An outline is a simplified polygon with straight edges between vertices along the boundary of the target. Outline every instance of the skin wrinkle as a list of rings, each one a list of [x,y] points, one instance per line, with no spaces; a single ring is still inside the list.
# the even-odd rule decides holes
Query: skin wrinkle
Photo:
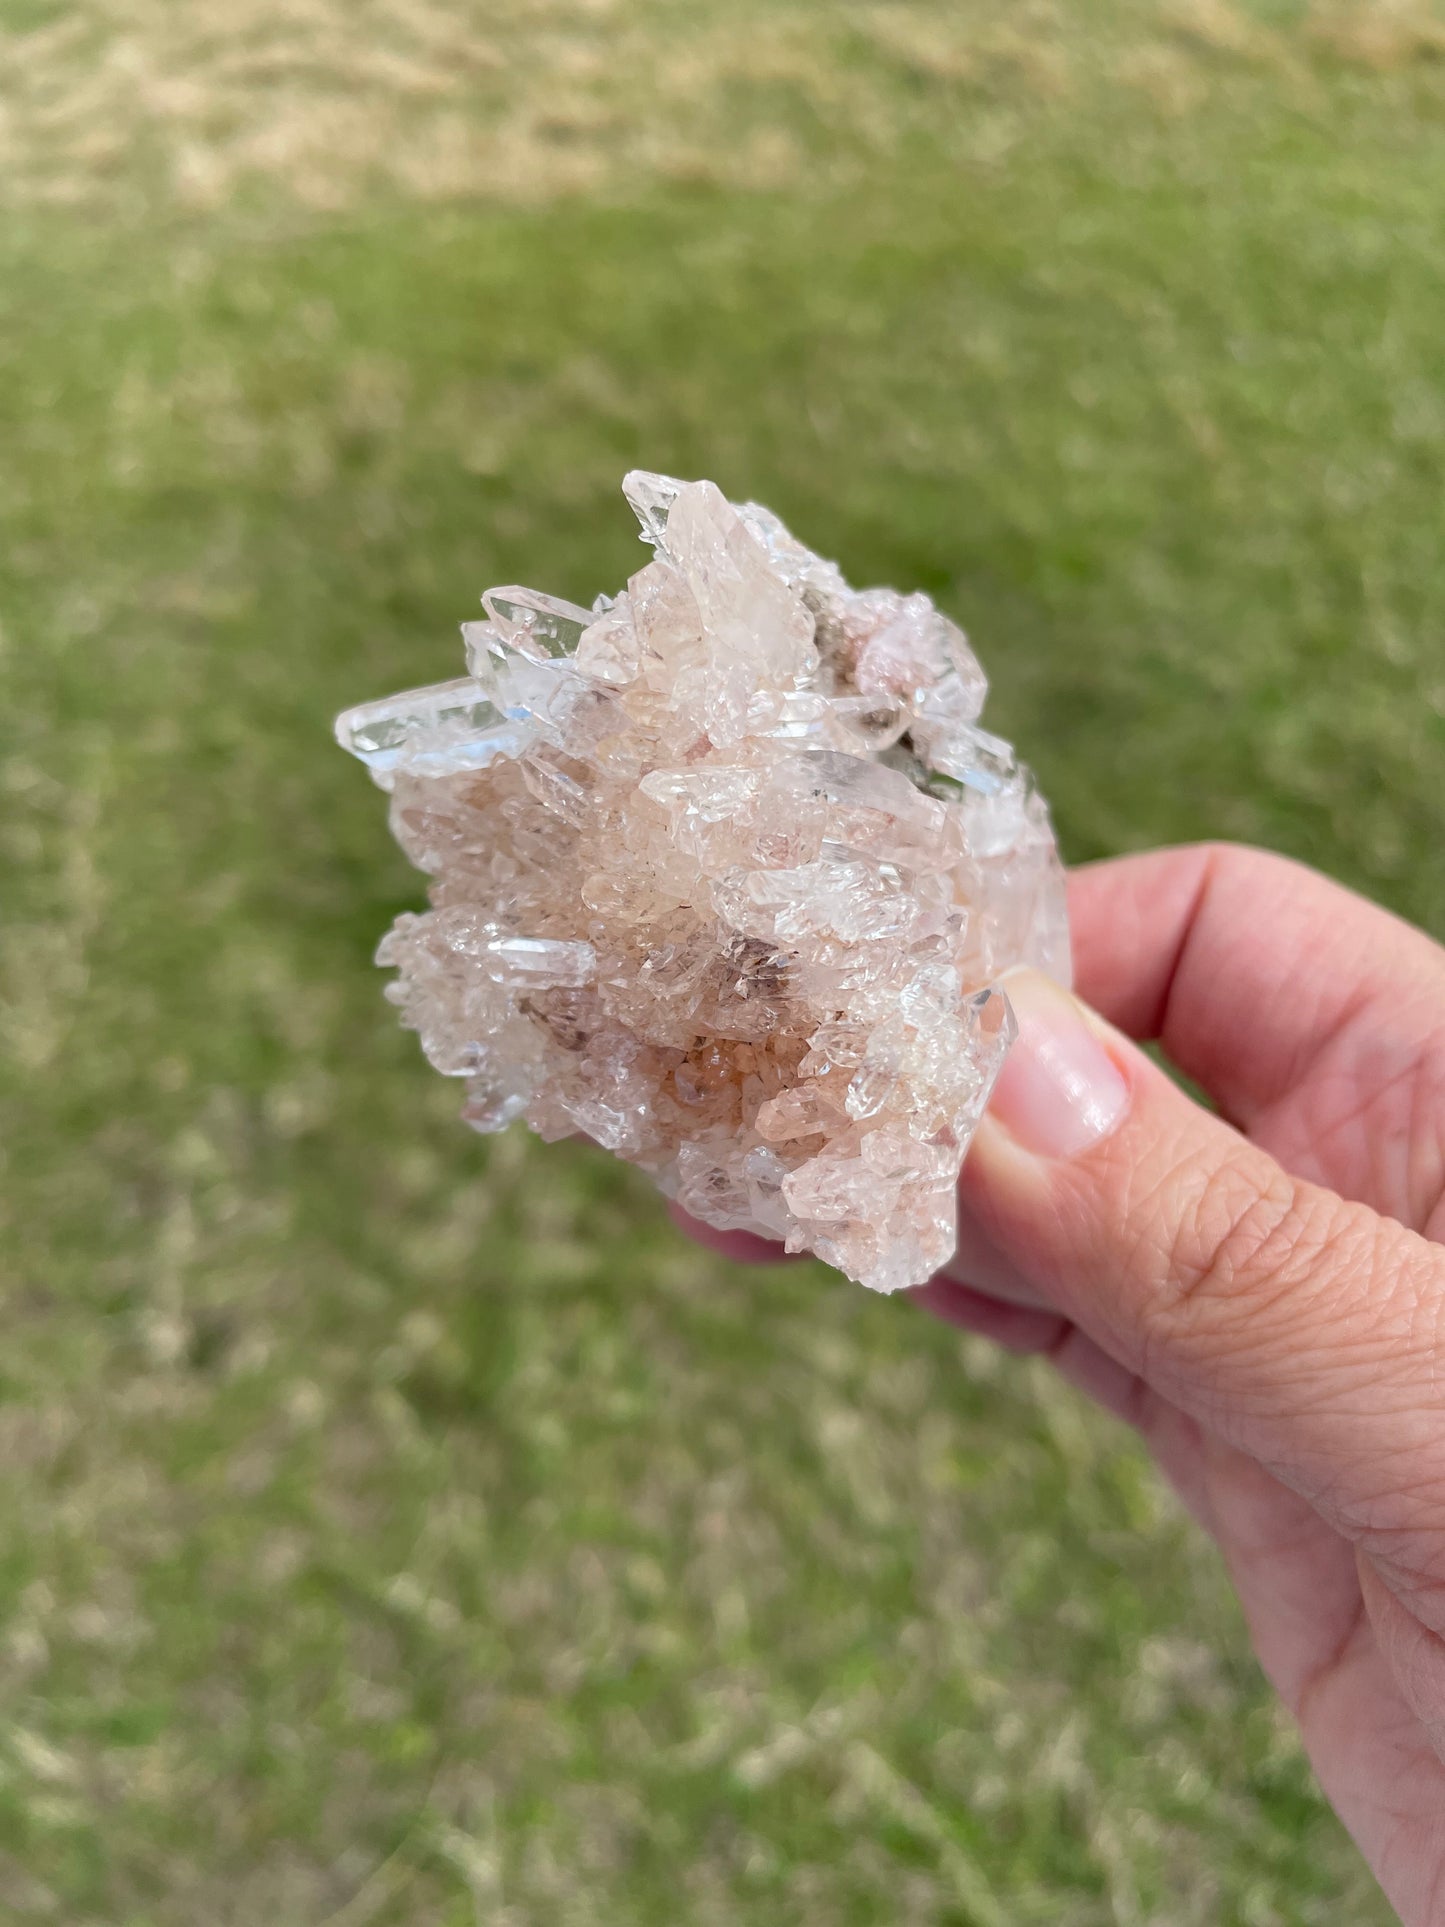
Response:
[[[1223,858],[1223,848],[1207,845],[1203,850],[1199,874],[1188,906],[1183,917],[1179,936],[1172,956],[1168,961],[1158,997],[1157,1009],[1144,1035],[1160,1039],[1166,1047],[1170,1029],[1169,1018],[1178,983],[1188,958],[1191,942],[1197,942],[1197,933],[1202,928],[1204,910]]]
[[[1277,1204],[1267,1212],[1264,1231],[1249,1229],[1243,1259],[1232,1255],[1240,1219],[1193,1283],[1187,1302],[1196,1309],[1222,1276],[1232,1321],[1241,1302],[1256,1321],[1281,1304],[1294,1316],[1308,1316],[1315,1339],[1301,1354],[1300,1397],[1290,1400],[1290,1418],[1322,1417],[1379,1434],[1369,1463],[1376,1476],[1398,1467],[1400,1477],[1383,1482],[1373,1498],[1360,1490],[1360,1465],[1353,1464],[1348,1478],[1328,1476],[1333,1457],[1323,1445],[1307,1464],[1296,1456],[1274,1463],[1275,1474],[1303,1493],[1352,1538],[1367,1543],[1432,1617],[1441,1610],[1436,1595],[1445,1591],[1445,1535],[1437,1535],[1438,1563],[1407,1571],[1391,1548],[1397,1534],[1418,1548],[1422,1520],[1440,1516],[1441,1509],[1424,1504],[1408,1473],[1418,1468],[1421,1449],[1439,1442],[1439,1423],[1408,1383],[1400,1388],[1397,1406],[1382,1391],[1379,1362],[1400,1357],[1400,1346],[1380,1338],[1378,1349],[1345,1342],[1341,1375],[1335,1376],[1334,1353],[1318,1327],[1331,1322],[1347,1330],[1364,1306],[1398,1301],[1402,1291],[1398,1264],[1388,1260],[1352,1209],[1343,1214],[1344,1224],[1314,1240],[1292,1233],[1293,1207],[1281,1211]],[[1259,1343],[1262,1412],[1276,1408],[1281,1384],[1280,1331],[1272,1326]],[[1179,1342],[1173,1304],[1154,1316],[1165,1321],[1146,1356],[1145,1377],[1168,1377],[1153,1364],[1161,1348],[1172,1354]],[[1310,1289],[1312,1274],[1345,1281],[1336,1297],[1348,1294],[1335,1320],[1320,1319],[1319,1292]],[[1248,1355],[1227,1326],[1224,1335],[1232,1365]],[[1341,1243],[1363,1245],[1360,1268],[1338,1251]],[[1230,1403],[1240,1406],[1238,1377],[1231,1386]],[[1225,1416],[1219,1423],[1226,1438],[1236,1430]],[[1413,1416],[1410,1438],[1401,1438],[1402,1423]],[[1272,1261],[1277,1248],[1287,1255],[1282,1265]]]
[[[1166,1230],[1170,1203],[1180,1186],[1193,1193],[1200,1188],[1201,1174],[1195,1152],[1182,1135],[1176,1133],[1175,1152],[1160,1164],[1157,1152],[1152,1161],[1141,1160],[1132,1130],[1106,1142],[1101,1155],[1110,1165],[1098,1176],[1084,1166],[1060,1174],[1060,1182],[1071,1188],[1086,1226],[1092,1214],[1088,1196],[1098,1186],[1110,1193],[1118,1186],[1120,1221],[1129,1228],[1124,1256],[1129,1273],[1145,1272],[1153,1279],[1155,1292],[1162,1295],[1170,1279],[1170,1240]],[[1147,1379],[1144,1359],[1136,1366]],[[1191,1196],[1191,1207],[1199,1202]]]
[[[1218,1485],[1210,1460],[1211,1442],[1195,1419],[1159,1398],[1140,1379],[1138,1404],[1141,1414],[1140,1429],[1188,1508],[1204,1529],[1219,1543],[1222,1537]]]
[[[1409,1165],[1406,1194],[1413,1198],[1418,1191],[1421,1201],[1416,1222],[1431,1237],[1431,1227],[1445,1197],[1445,1030],[1436,1030],[1412,1090],[1406,1142]],[[1414,1167],[1421,1162],[1427,1167],[1418,1171]]]
[[[1335,1679],[1353,1655],[1353,1649],[1372,1634],[1362,1595],[1342,1635],[1329,1655],[1317,1666],[1309,1670],[1292,1695],[1286,1695],[1286,1702],[1302,1729],[1309,1723],[1312,1704],[1322,1689]]]
[[[1411,1339],[1428,1361],[1428,1395],[1430,1410],[1445,1414],[1445,1292],[1427,1295],[1417,1303],[1412,1324]]]
[[[1289,1368],[1291,1335],[1298,1333],[1297,1355],[1303,1374],[1297,1382],[1303,1393],[1317,1386],[1335,1415],[1349,1415],[1352,1386],[1369,1392],[1364,1411],[1378,1410],[1378,1380],[1366,1367],[1366,1353],[1380,1334],[1375,1318],[1362,1330],[1361,1315],[1377,1314],[1400,1295],[1392,1288],[1374,1297],[1369,1287],[1385,1267],[1374,1223],[1366,1213],[1312,1188],[1295,1187],[1293,1200],[1272,1234],[1253,1256],[1262,1283],[1246,1291],[1256,1319],[1279,1308],[1283,1317],[1261,1333],[1269,1348],[1269,1370],[1276,1375]]]
[[[1135,1332],[1119,1334],[1136,1354],[1135,1367],[1146,1380],[1155,1382],[1154,1358],[1161,1345],[1167,1353],[1196,1325],[1199,1300],[1247,1273],[1239,1247],[1266,1243],[1290,1212],[1294,1188],[1283,1179],[1273,1206],[1247,1175],[1244,1146],[1235,1173],[1236,1199],[1221,1198],[1229,1172],[1212,1176],[1201,1168],[1193,1148],[1182,1148],[1160,1168],[1149,1168],[1142,1190],[1138,1186],[1141,1173],[1131,1168],[1136,1149],[1126,1140],[1113,1153],[1122,1191],[1121,1214],[1124,1222],[1141,1228],[1128,1257],[1130,1271],[1147,1273],[1153,1282]],[[1227,1214],[1223,1226],[1206,1228],[1205,1220],[1223,1206]],[[1101,1182],[1082,1170],[1072,1181],[1081,1187]],[[1257,1231],[1251,1228],[1251,1215],[1263,1212],[1267,1221]],[[1255,1298],[1262,1289],[1263,1280],[1252,1287]],[[1229,1290],[1224,1295],[1237,1300],[1242,1294]]]
[[[1332,1022],[1316,1035],[1311,1035],[1308,1042],[1302,1042],[1299,1056],[1290,1068],[1287,1080],[1288,1088],[1296,1088],[1324,1065],[1342,1042],[1349,1040],[1371,1013],[1378,995],[1371,986],[1363,986],[1348,996]],[[1250,1120],[1252,1126],[1258,1122],[1257,1116]]]
[[[1361,1596],[1377,1641],[1406,1704],[1424,1728],[1436,1755],[1445,1758],[1445,1639],[1419,1622],[1399,1600],[1370,1557],[1359,1555],[1358,1566]],[[1445,1829],[1445,1809],[1440,1818]]]
[[[1313,1538],[1301,1527],[1297,1538],[1285,1533],[1273,1558],[1264,1546],[1249,1561],[1241,1560],[1232,1542],[1238,1516],[1232,1507],[1221,1517],[1221,1546],[1229,1574],[1237,1590],[1256,1653],[1267,1678],[1288,1707],[1295,1701],[1302,1680],[1322,1665],[1329,1652],[1338,1650],[1344,1633],[1358,1608],[1358,1589],[1350,1548],[1318,1520]],[[1297,1499],[1297,1495],[1277,1494],[1274,1505],[1277,1512],[1282,1499]]]
[[[1374,1859],[1374,1869],[1403,1917],[1421,1927],[1437,1927],[1441,1917],[1431,1897],[1439,1895],[1444,1862],[1440,1805],[1422,1803],[1420,1790],[1440,1781],[1439,1758],[1402,1702],[1389,1713],[1361,1765],[1382,1839]],[[1307,1742],[1321,1745],[1328,1761],[1340,1737],[1334,1730],[1363,1701],[1378,1701],[1393,1683],[1376,1643],[1362,1632],[1314,1695],[1308,1723],[1300,1723]],[[1338,1803],[1351,1791],[1327,1765],[1321,1776],[1327,1794]]]
[[[1445,1534],[1418,1523],[1392,1521],[1361,1537],[1361,1549],[1396,1598],[1408,1604],[1421,1630],[1434,1636],[1445,1635]],[[1437,1502],[1432,1515],[1438,1519],[1442,1512]]]
[[[1384,1082],[1361,1089],[1362,1067],[1356,1060],[1315,1068],[1310,1111],[1302,1115],[1294,1093],[1272,1106],[1254,1122],[1254,1139],[1300,1175],[1382,1210],[1409,1228],[1426,1230],[1445,1190],[1445,1130],[1436,1122],[1445,1112],[1445,1040],[1432,1041],[1414,1059],[1398,1066]],[[1364,1162],[1372,1175],[1369,1184],[1349,1185],[1340,1175]],[[1345,1096],[1346,1108],[1340,1110],[1330,1096],[1335,1087]],[[1398,1119],[1402,1103],[1406,1108],[1406,1122]]]
[[[1438,1633],[1415,1624],[1406,1638],[1396,1642],[1395,1665],[1407,1698],[1431,1735],[1437,1752],[1445,1741],[1445,1641]]]
[[[1161,1343],[1172,1350],[1182,1336],[1211,1338],[1222,1325],[1232,1361],[1243,1355],[1239,1327],[1240,1316],[1261,1327],[1261,1344],[1269,1347],[1271,1373],[1278,1371],[1279,1331],[1262,1323],[1266,1314],[1282,1306],[1312,1329],[1357,1321],[1363,1302],[1379,1307],[1398,1301],[1399,1292],[1361,1290],[1359,1272],[1398,1274],[1398,1260],[1383,1258],[1367,1217],[1283,1177],[1264,1194],[1246,1174],[1249,1160],[1242,1150],[1236,1167],[1238,1196],[1224,1204],[1224,1225],[1207,1222],[1221,1207],[1219,1180],[1212,1183],[1187,1160],[1174,1162],[1147,1186],[1148,1200],[1172,1195],[1176,1214],[1180,1187],[1190,1185],[1181,1224],[1147,1248],[1157,1252],[1158,1294],[1145,1315],[1157,1322],[1157,1336],[1144,1335],[1143,1375],[1149,1377]],[[1125,1208],[1143,1216],[1150,1208],[1130,1203]],[[1166,1297],[1163,1287],[1174,1280],[1177,1289]],[[1402,1322],[1409,1329],[1413,1305]]]
[[[1348,1108],[1314,1128],[1315,1157],[1320,1161],[1325,1183],[1330,1181],[1332,1160],[1324,1156],[1336,1142],[1365,1150],[1381,1184],[1375,1194],[1389,1199],[1397,1208],[1388,1213],[1411,1228],[1426,1223],[1445,1182],[1445,1135],[1434,1127],[1445,1106],[1436,1059],[1445,1059],[1445,1040],[1438,1047],[1432,1039],[1397,1064],[1384,1079],[1361,1088],[1361,1065],[1353,1061],[1323,1070],[1318,1111],[1329,1115],[1328,1093],[1333,1082],[1355,1098]],[[1408,1106],[1406,1128],[1375,1129],[1375,1116],[1390,1112],[1401,1097]],[[1406,1161],[1403,1170],[1394,1166],[1403,1151]],[[1427,1167],[1419,1172],[1411,1167],[1422,1163]]]
[[[1271,1182],[1267,1189],[1257,1189],[1241,1161],[1225,1165],[1214,1182],[1197,1170],[1190,1173],[1189,1194],[1181,1223],[1171,1229],[1166,1218],[1160,1227],[1166,1279],[1174,1290],[1160,1303],[1161,1312],[1175,1325],[1215,1313],[1222,1302],[1232,1313],[1241,1306],[1252,1313],[1269,1306],[1281,1295],[1295,1266],[1298,1242],[1306,1220],[1296,1187],[1286,1179]]]
[[[1402,1895],[1401,1910],[1410,1920],[1434,1927],[1445,1917],[1445,1860],[1440,1859],[1441,1831],[1439,1819],[1423,1821],[1409,1809],[1410,1770],[1402,1765],[1396,1778],[1401,1790],[1399,1806],[1389,1810],[1395,1828],[1380,1857],[1380,1879],[1387,1892]],[[1435,1859],[1439,1863],[1426,1876],[1422,1885],[1418,1869]]]

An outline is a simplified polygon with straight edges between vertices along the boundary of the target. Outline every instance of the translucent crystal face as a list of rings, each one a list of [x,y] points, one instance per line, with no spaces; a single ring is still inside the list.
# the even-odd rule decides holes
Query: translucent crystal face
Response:
[[[580,1131],[646,1169],[696,1217],[808,1250],[884,1292],[922,1281],[952,1255],[958,1168],[1014,1032],[1006,997],[990,983],[1008,965],[1028,961],[1067,982],[1069,957],[1062,876],[1046,809],[1008,745],[978,726],[987,682],[962,633],[922,595],[849,588],[835,566],[805,550],[767,509],[730,505],[713,484],[633,472],[623,484],[654,553],[618,596],[590,609],[516,586],[486,592],[486,621],[464,624],[468,677],[346,711],[336,735],[391,795],[391,828],[410,859],[431,878],[431,911],[399,918],[377,956],[399,974],[387,991],[438,1070],[467,1080],[466,1121],[487,1132],[522,1118],[549,1140]]]

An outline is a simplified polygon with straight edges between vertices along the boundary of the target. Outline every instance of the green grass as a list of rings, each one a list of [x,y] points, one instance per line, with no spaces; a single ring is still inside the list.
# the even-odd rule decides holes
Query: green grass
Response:
[[[111,147],[54,146],[113,19],[78,7],[88,38],[53,40],[54,8],[0,0],[28,165],[13,172],[0,243],[0,671],[4,710],[0,1458],[0,1881],[6,1920],[85,1926],[671,1927],[671,1923],[1264,1926],[1387,1919],[1261,1686],[1217,1567],[1129,1442],[1046,1378],[808,1268],[741,1276],[677,1240],[633,1174],[577,1151],[474,1139],[381,1000],[371,946],[421,886],[385,840],[381,800],[328,739],[337,707],[456,669],[456,625],[490,581],[525,580],[588,599],[639,560],[617,479],[640,462],[766,500],[856,578],[925,587],[968,625],[996,683],[991,717],[1037,764],[1071,857],[1219,833],[1267,841],[1317,862],[1445,933],[1445,575],[1439,560],[1445,437],[1445,91],[1429,9],[1069,7],[869,7],[535,9],[530,39],[462,1],[417,17],[536,51],[543,77],[491,86],[515,168],[412,182],[397,157],[439,139],[430,94],[390,102],[369,152],[241,167],[245,131],[293,96],[202,99],[182,131],[108,107]],[[649,69],[609,65],[609,32]]]

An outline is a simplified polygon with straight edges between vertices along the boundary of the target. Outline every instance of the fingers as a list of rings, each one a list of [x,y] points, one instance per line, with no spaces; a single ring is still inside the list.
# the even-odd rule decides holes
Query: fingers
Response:
[[[909,1299],[945,1322],[999,1344],[1003,1348],[1020,1354],[1053,1353],[1067,1338],[1071,1328],[1058,1314],[1007,1301],[956,1279],[940,1275],[908,1291]]]
[[[998,1301],[1022,1307],[1045,1308],[1043,1299],[1019,1275],[1016,1267],[1009,1262],[962,1203],[959,1210],[954,1253],[943,1268],[943,1276]]]
[[[1187,1098],[1133,1046],[1036,973],[1021,973],[1007,982],[1021,1029],[964,1170],[964,1203],[1020,1279],[1165,1398],[1265,1464],[1367,1551],[1392,1588],[1438,1631],[1445,1623],[1445,1253],[1389,1220],[1298,1180]]]
[[[1312,1059],[1369,1007],[1398,1027],[1415,1051],[1445,1005],[1445,952],[1429,937],[1308,868],[1264,851],[1229,845],[1202,845],[1137,855],[1083,867],[1070,876],[1070,910],[1078,993],[1131,1037],[1160,1041],[1172,1061],[1204,1087],[1229,1116],[1244,1125],[1302,1078]]]

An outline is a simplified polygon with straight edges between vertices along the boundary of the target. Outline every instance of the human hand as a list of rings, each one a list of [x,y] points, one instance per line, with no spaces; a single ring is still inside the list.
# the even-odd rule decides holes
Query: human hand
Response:
[[[1259,851],[1207,846],[1127,858],[1076,871],[1070,895],[1079,994],[1102,1019],[1032,972],[1007,980],[1021,1032],[963,1170],[960,1248],[947,1273],[913,1294],[943,1316],[1015,1349],[1045,1353],[1068,1378],[1140,1430],[1165,1473],[1224,1552],[1262,1667],[1296,1718],[1319,1780],[1408,1927],[1445,1924],[1445,951],[1415,930],[1307,869]],[[1151,1040],[1218,1105],[1216,1117],[1180,1091],[1130,1039]],[[735,1255],[762,1255],[760,1241],[692,1229]]]

